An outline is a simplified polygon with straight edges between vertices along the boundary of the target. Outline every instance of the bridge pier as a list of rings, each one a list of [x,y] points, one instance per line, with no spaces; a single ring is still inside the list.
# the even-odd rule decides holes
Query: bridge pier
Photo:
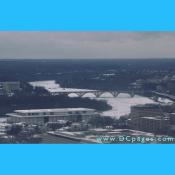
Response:
[[[87,93],[85,92],[77,92],[76,95],[77,93],[78,97],[81,97],[85,95]]]
[[[130,93],[129,93],[131,98],[132,98],[136,95],[134,94],[136,93],[132,92]]]
[[[116,97],[120,94],[119,93],[118,91],[111,91],[110,93],[114,96],[112,97]]]
[[[97,98],[98,98],[105,92],[99,91],[97,91],[93,93],[96,97]]]

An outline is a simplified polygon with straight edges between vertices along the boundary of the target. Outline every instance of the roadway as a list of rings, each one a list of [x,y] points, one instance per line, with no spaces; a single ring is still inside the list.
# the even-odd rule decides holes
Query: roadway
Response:
[[[169,98],[171,100],[175,101],[175,96],[170,94],[162,93],[156,91],[152,91],[152,93],[163,97]]]

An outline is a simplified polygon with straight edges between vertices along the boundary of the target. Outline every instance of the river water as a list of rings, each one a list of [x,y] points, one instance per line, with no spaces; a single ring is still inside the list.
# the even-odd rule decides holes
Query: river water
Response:
[[[108,111],[103,112],[103,114],[101,115],[110,116],[115,118],[119,118],[121,116],[129,114],[131,106],[140,104],[157,103],[153,101],[153,100],[146,97],[135,95],[134,97],[130,97],[130,95],[128,94],[120,93],[118,97],[114,98],[110,93],[105,93],[99,98],[95,98],[95,96],[93,94],[90,93],[86,94],[81,98],[94,98],[97,100],[105,100],[108,104],[112,106],[112,109]],[[56,84],[54,80],[50,80],[52,81],[47,81],[31,82],[31,85],[36,86],[41,86],[43,87],[51,92],[53,92],[61,90],[66,90],[68,91],[73,89],[67,88],[66,89],[62,87],[61,88],[59,84]],[[77,95],[73,93],[68,96],[72,97],[77,97]],[[168,100],[167,102],[169,102]]]

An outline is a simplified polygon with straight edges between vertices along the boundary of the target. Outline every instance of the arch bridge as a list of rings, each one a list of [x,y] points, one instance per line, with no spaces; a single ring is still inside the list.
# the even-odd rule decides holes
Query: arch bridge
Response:
[[[81,90],[83,89],[78,90],[74,89],[76,90],[62,90],[55,92],[51,92],[52,95],[66,95],[68,96],[70,94],[75,94],[79,97],[83,97],[85,94],[89,94],[89,93],[93,94],[96,98],[100,98],[102,94],[103,95],[105,93],[110,93],[114,98],[118,96],[121,93],[126,93],[130,95],[130,97],[134,97],[135,94],[134,91],[126,91],[110,90],[105,90],[107,91],[103,90]]]

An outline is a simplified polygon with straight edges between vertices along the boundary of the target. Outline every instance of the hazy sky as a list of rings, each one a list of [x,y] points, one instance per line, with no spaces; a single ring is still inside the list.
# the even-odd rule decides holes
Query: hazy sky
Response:
[[[5,58],[175,58],[175,32],[0,32],[0,58],[4,59]]]

